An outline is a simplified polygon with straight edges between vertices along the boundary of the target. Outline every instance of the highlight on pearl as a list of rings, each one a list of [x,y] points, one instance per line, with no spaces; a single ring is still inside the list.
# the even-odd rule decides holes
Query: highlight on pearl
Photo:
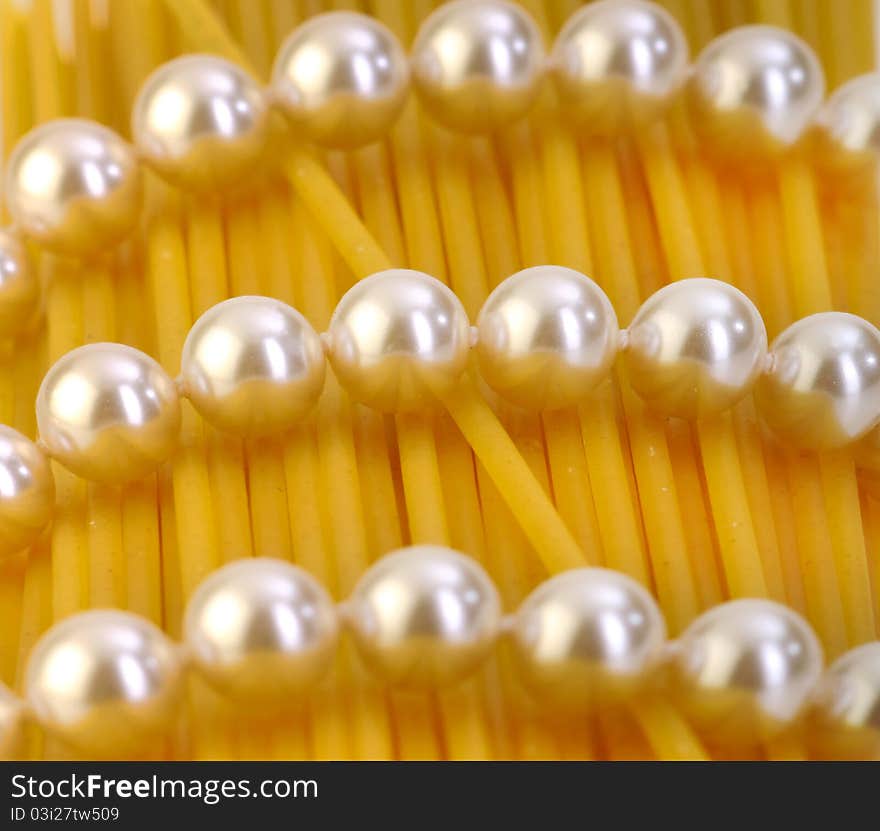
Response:
[[[188,652],[196,670],[220,691],[238,699],[257,700],[262,704],[288,702],[291,695],[302,694],[313,687],[327,670],[335,654],[338,632],[336,611],[332,600],[320,584],[303,569],[279,560],[257,558],[237,561],[214,572],[199,586],[188,603],[183,629]]]
[[[541,33],[533,19],[519,5],[501,0],[454,0],[440,6],[422,24],[412,45],[411,64],[413,84],[424,106],[440,123],[454,130],[470,133],[490,132],[525,115],[537,96],[542,78],[544,58],[544,47]]]
[[[185,393],[202,416],[217,428],[240,435],[251,436],[283,431],[291,426],[314,406],[322,391],[325,374],[325,358],[319,336],[300,313],[286,304],[268,297],[242,296],[219,303],[205,312],[192,327],[184,344],[181,361],[181,376]]]
[[[711,735],[735,745],[775,734],[788,727],[801,715],[822,673],[823,655],[818,639],[807,622],[791,609],[769,600],[741,599],[721,604],[700,615],[679,637],[672,652],[671,667],[685,707],[695,723]]]
[[[481,375],[496,392],[513,403],[528,409],[550,409],[576,404],[608,376],[616,354],[618,339],[618,323],[613,307],[599,286],[583,274],[560,266],[547,265],[525,269],[504,280],[489,296],[481,310],[477,322],[478,338],[476,352]]]
[[[173,721],[180,700],[181,664],[176,648],[160,629],[145,619],[124,611],[92,610],[68,618],[53,626],[36,644],[29,660],[24,684],[28,703],[44,729],[79,750],[97,756],[134,754],[157,743]]]
[[[268,131],[268,107],[261,88],[255,79],[235,64],[216,56],[197,54],[184,56],[163,64],[146,79],[136,99],[132,112],[132,134],[135,145],[144,161],[163,177],[177,186],[202,190],[227,187],[238,181],[256,166],[264,152]]]
[[[385,412],[416,409],[432,403],[452,388],[467,365],[469,349],[469,324],[464,307],[452,291],[438,280],[422,272],[406,269],[392,269],[376,273],[358,282],[342,297],[331,318],[328,333],[328,355],[335,374],[353,399]]]
[[[0,335],[7,336],[19,334],[32,322],[40,302],[40,289],[38,279],[24,245],[12,232],[0,228]]]
[[[578,9],[567,21],[557,37],[550,55],[549,70],[558,90],[562,112],[582,129],[601,134],[614,134],[626,129],[638,129],[661,116],[686,81],[689,65],[689,50],[684,34],[675,18],[659,5],[641,0],[598,0]]]
[[[666,625],[656,602],[645,588],[622,573],[600,568],[582,568],[561,573],[544,582],[527,597],[516,613],[510,633],[516,659],[522,678],[538,699],[562,706],[579,709],[595,705],[597,700],[632,694],[646,679],[659,660],[666,640]]]
[[[55,506],[55,483],[48,460],[34,443],[8,426],[0,425],[0,557],[4,557],[26,548],[36,540],[52,519]]]
[[[830,167],[835,175],[848,174],[865,175],[869,177],[880,153],[880,72],[874,72],[855,77],[845,83],[832,94],[824,104],[816,117],[815,128],[820,162]]]
[[[750,155],[772,157],[791,149],[799,142],[822,104],[825,86],[821,65],[809,46],[788,30],[766,25],[750,25],[732,29],[711,41],[699,55],[693,67],[690,86],[695,113],[694,124],[711,142],[710,148],[739,157]]]
[[[742,292],[724,282],[703,278],[694,278],[671,283],[649,297],[636,314],[628,329],[628,341],[623,355],[629,381],[650,408],[662,414],[690,418],[718,412],[731,406],[748,392],[761,371],[767,352],[767,334],[762,318],[754,305]]]
[[[155,360],[133,348],[115,343],[94,343],[68,352],[49,370],[39,389],[36,405],[37,422],[41,439],[52,456],[77,475],[90,480],[116,484],[140,478],[152,472],[173,453],[177,443],[180,424],[180,405],[175,383]]]
[[[363,575],[343,609],[344,619],[366,664],[388,683],[407,687],[443,686],[457,682],[476,669],[493,648],[501,620],[500,597],[490,578],[474,560],[448,548],[432,545],[419,545],[387,554]]]
[[[409,69],[405,52],[392,32],[375,18],[352,12],[339,11],[316,15],[301,25],[285,40],[275,60],[270,91],[273,100],[295,128],[323,146],[352,149],[380,139],[390,129],[403,107],[408,93]]]
[[[100,253],[117,244],[133,230],[140,217],[142,184],[140,167],[130,146],[111,130],[94,122],[72,118],[49,121],[37,127],[23,137],[14,148],[9,159],[5,179],[5,194],[9,211],[20,230],[48,250],[61,255],[88,256]]]
[[[770,346],[771,368],[761,376],[755,391],[757,405],[764,420],[775,434],[785,441],[802,448],[817,450],[835,449],[858,440],[880,421],[880,331],[864,319],[843,312],[822,312],[799,320],[783,331]]]
[[[815,713],[817,725],[823,740],[835,754],[848,758],[862,759],[875,758],[880,754],[880,642],[872,642],[854,648],[840,657],[828,668],[815,696]]]

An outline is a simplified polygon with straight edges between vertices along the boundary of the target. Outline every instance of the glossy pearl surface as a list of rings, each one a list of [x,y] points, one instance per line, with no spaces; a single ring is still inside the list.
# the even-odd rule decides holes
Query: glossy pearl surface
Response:
[[[604,292],[588,277],[571,269],[549,265],[525,269],[504,280],[488,297],[477,319],[478,339],[476,350],[481,375],[495,391],[513,403],[528,409],[558,408],[578,403],[599,383],[607,377],[616,354],[618,339],[618,323],[613,307]]]
[[[181,373],[186,394],[203,417],[219,429],[242,435],[259,435],[282,431],[294,424],[314,406],[322,390],[325,374],[325,360],[320,338],[304,317],[290,306],[268,297],[244,296],[224,301],[205,312],[192,327],[184,344],[181,361]]]
[[[188,603],[184,626],[185,642],[196,669],[215,687],[234,698],[283,703],[292,695],[308,692],[326,671],[334,657],[338,631],[336,611],[332,600],[319,583],[304,570],[280,560],[259,558],[239,560],[215,571],[200,585]]]
[[[40,289],[38,279],[25,247],[10,231],[0,229],[0,336],[6,337],[18,334],[31,322],[38,308],[40,300]]]
[[[25,732],[24,728],[25,716],[25,707],[23,702],[15,696],[9,688],[0,682],[0,761],[17,761],[24,757]]]
[[[791,32],[771,26],[752,25],[735,28],[716,38],[701,52],[693,68],[691,87],[693,104],[696,108],[694,125],[705,134],[708,148],[737,156],[749,155],[774,156],[789,149],[798,143],[822,104],[825,84],[821,65],[810,47]]]
[[[0,425],[0,558],[23,549],[35,541],[52,518],[55,505],[55,485],[49,461],[34,443],[8,426]]]
[[[638,0],[601,0],[582,7],[570,17],[558,35],[550,55],[550,73],[557,87],[563,112],[581,128],[596,133],[613,134],[627,128],[636,129],[659,117],[682,86],[687,76],[689,55],[687,42],[677,20],[659,5]]]
[[[830,666],[820,684],[816,698],[816,707],[820,728],[828,732],[831,746],[841,755],[859,758],[880,758],[880,642],[872,642],[857,647],[845,653]]]
[[[404,269],[390,269],[370,276],[356,284],[341,299],[330,321],[328,336],[330,361],[339,380],[354,399],[382,411],[413,410],[431,403],[451,389],[467,365],[469,348],[469,323],[462,304],[450,289],[434,278],[422,272]]]
[[[784,330],[771,345],[772,368],[762,376],[756,387],[756,400],[761,416],[780,439],[797,447],[818,450],[838,448],[857,440],[880,421],[880,331],[863,319],[842,312],[824,312],[801,319]]]
[[[694,418],[726,409],[746,394],[759,374],[767,353],[767,336],[763,320],[752,302],[742,293],[729,284],[705,278],[674,281],[648,298],[636,314],[628,330],[628,343],[624,354],[627,373],[633,387],[651,409],[664,415]]]
[[[162,731],[169,727],[181,696],[181,666],[175,646],[155,625],[137,616],[123,611],[93,610],[72,616],[53,626],[34,647],[27,665],[25,681],[26,698],[44,729],[85,753],[98,756],[131,754],[161,739]]]
[[[180,409],[178,395],[174,382],[156,361],[138,350],[117,343],[95,343],[75,349],[60,359],[47,373],[38,392],[36,410],[40,436],[51,454],[66,467],[83,478],[108,483],[120,483],[140,478],[150,473],[171,456],[176,446],[180,423]]]
[[[142,184],[140,167],[130,146],[114,132],[96,123],[80,119],[58,119],[39,126],[22,138],[13,150],[8,163],[5,180],[5,195],[10,213],[21,231],[47,249],[59,254],[74,256],[86,256],[102,253],[118,243],[134,229],[140,217]]]
[[[268,106],[258,82],[236,64],[216,56],[199,54],[181,57],[164,64],[148,77],[137,96],[132,113],[132,136],[141,157],[163,177],[179,187],[201,189],[224,188],[239,180],[256,166],[266,146],[268,123]]]
[[[274,64],[271,92],[274,101],[297,129],[319,144],[335,148],[355,148],[382,138],[392,126],[406,101],[409,83],[409,68],[406,54],[394,34],[375,18],[353,12],[339,11],[314,16],[295,29],[282,46]]]
[[[413,82],[423,104],[439,122],[452,129],[469,133],[489,132],[524,116],[535,100],[542,79],[544,50],[541,32],[530,16],[518,5],[500,0],[455,0],[443,4],[424,21],[417,34],[411,52]]]
[[[368,666],[387,682],[407,687],[434,687],[457,682],[478,667],[491,651],[499,628],[501,615],[500,598],[488,575],[474,560],[442,546],[422,545],[399,550],[385,556],[369,569],[359,582],[346,605],[346,619],[360,652]]]
[[[735,742],[772,734],[791,724],[801,713],[821,676],[823,659],[821,646],[808,623],[789,608],[768,600],[742,599],[721,604],[700,615],[680,636],[673,651],[672,666],[684,706],[697,725],[717,739]]]
[[[515,615],[511,636],[515,654],[522,678],[539,701],[581,708],[589,707],[598,698],[631,693],[644,681],[648,672],[656,665],[665,642],[666,626],[657,604],[646,589],[624,574],[606,569],[584,568],[561,573],[543,583],[527,597]]]
[[[837,172],[865,173],[875,164],[880,153],[880,73],[875,72],[855,77],[838,88],[827,100],[816,117],[816,135],[821,160]]]

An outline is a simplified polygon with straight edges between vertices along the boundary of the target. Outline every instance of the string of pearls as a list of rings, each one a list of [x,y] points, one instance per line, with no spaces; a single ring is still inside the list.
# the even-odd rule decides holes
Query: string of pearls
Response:
[[[563,111],[582,133],[610,133],[641,128],[662,114],[682,90],[696,114],[693,123],[710,145],[733,155],[777,155],[805,142],[838,172],[876,158],[880,148],[880,74],[865,75],[846,84],[822,107],[824,84],[821,67],[809,47],[791,33],[769,26],[741,26],[713,40],[691,66],[685,37],[676,21],[662,7],[640,0],[600,0],[578,10],[562,29],[547,57],[539,28],[522,7],[502,0],[459,0],[442,5],[422,24],[408,58],[394,35],[376,19],[350,12],[332,12],[309,19],[291,34],[277,54],[271,82],[266,91],[245,70],[217,56],[191,55],[168,62],[146,79],[132,113],[133,147],[106,127],[79,118],[46,122],[25,136],[12,152],[4,186],[16,233],[0,232],[0,331],[13,335],[27,325],[38,307],[38,283],[17,235],[21,235],[58,254],[85,258],[110,249],[134,229],[141,211],[142,163],[174,185],[196,191],[231,186],[249,174],[265,154],[271,111],[281,111],[297,134],[328,148],[354,148],[382,138],[399,115],[411,84],[428,111],[445,126],[468,133],[498,130],[525,114],[534,103],[546,75],[555,83]]]
[[[0,750],[10,756],[26,717],[33,717],[45,731],[88,754],[111,755],[133,752],[162,733],[174,720],[186,670],[195,673],[229,699],[272,714],[315,690],[333,662],[341,630],[348,630],[365,665],[385,684],[429,691],[459,682],[481,667],[502,638],[510,645],[520,679],[539,704],[574,714],[633,696],[653,684],[666,683],[695,723],[717,738],[740,743],[767,738],[798,725],[805,714],[852,749],[869,756],[880,748],[880,642],[850,650],[823,675],[822,647],[806,621],[786,607],[767,600],[736,600],[717,606],[696,619],[675,641],[667,642],[664,618],[649,592],[626,575],[597,567],[562,572],[536,588],[512,615],[503,616],[498,592],[486,572],[473,559],[445,547],[426,545],[401,549],[384,556],[365,573],[347,600],[336,605],[321,585],[304,570],[285,561],[259,558],[236,561],[209,576],[194,593],[185,612],[183,644],[177,646],[149,621],[124,611],[92,610],[69,617],[48,631],[33,649],[25,673],[25,701],[0,686]]]
[[[601,288],[583,273],[550,265],[527,268],[506,279],[488,296],[473,328],[461,303],[447,286],[424,272],[397,268],[379,272],[355,284],[341,299],[324,334],[319,335],[299,312],[274,298],[241,296],[213,306],[194,323],[183,345],[180,376],[175,380],[150,356],[119,343],[94,343],[74,349],[50,368],[37,393],[36,416],[40,437],[37,443],[0,424],[0,555],[15,552],[34,542],[55,511],[50,457],[89,481],[119,484],[148,475],[174,454],[180,425],[180,398],[185,396],[211,425],[242,437],[278,434],[293,426],[313,408],[322,392],[328,358],[338,380],[354,400],[384,412],[412,411],[438,403],[459,381],[473,355],[485,383],[515,406],[536,410],[578,405],[609,377],[618,353],[630,383],[652,411],[667,416],[698,418],[724,411],[754,389],[758,410],[771,431],[790,445],[811,450],[837,449],[862,439],[877,443],[872,431],[880,422],[880,331],[866,321],[848,313],[824,312],[801,319],[784,330],[769,347],[764,323],[754,304],[732,285],[707,278],[682,279],[648,297],[626,330],[620,330],[613,307]]]

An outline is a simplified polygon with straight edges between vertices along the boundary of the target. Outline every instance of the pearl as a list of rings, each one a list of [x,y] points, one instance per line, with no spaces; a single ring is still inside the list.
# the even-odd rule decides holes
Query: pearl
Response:
[[[569,18],[557,37],[550,56],[550,73],[557,87],[563,112],[579,126],[593,132],[612,135],[624,128],[637,129],[660,117],[685,82],[689,66],[689,53],[686,39],[676,19],[657,4],[633,0],[600,0],[581,8]]]
[[[412,46],[411,61],[414,86],[423,104],[436,119],[449,128],[468,133],[488,132],[503,126],[525,115],[536,99],[542,77],[544,54],[543,38],[533,19],[520,6],[501,0],[457,0],[442,5],[423,22]]]
[[[364,574],[344,608],[346,619],[362,657],[376,673],[392,684],[413,687],[441,686],[457,682],[477,668],[492,650],[499,628],[501,615],[500,598],[489,577],[476,561],[447,548],[433,545],[420,545],[396,551],[383,557]]]
[[[822,673],[822,649],[809,624],[795,612],[780,604],[768,600],[742,599],[721,604],[702,614],[682,634],[672,650],[671,667],[685,709],[697,725],[715,738],[735,744],[775,733],[790,725],[801,713]]]
[[[323,675],[333,660],[338,637],[338,624],[333,601],[317,581],[302,569],[280,560],[260,558],[236,561],[214,572],[198,587],[188,604],[184,624],[185,642],[196,669],[216,688],[236,698],[283,704],[293,695],[308,691]]]
[[[716,38],[701,52],[693,68],[691,83],[691,100],[695,108],[694,126],[704,133],[710,147],[732,155],[776,156],[797,144],[822,104],[824,93],[824,78],[821,65],[809,46],[791,32],[771,26],[754,25],[735,28]]]
[[[352,149],[381,139],[392,126],[405,104],[409,83],[409,67],[405,52],[393,33],[375,18],[356,13],[340,11],[317,15],[301,25],[286,39],[277,56],[273,69],[271,91],[272,98],[294,127],[319,144],[334,148]]]
[[[827,100],[816,117],[815,130],[820,160],[837,173],[861,174],[874,165],[880,155],[880,73],[875,72],[855,77],[841,86]]]
[[[26,709],[24,703],[14,695],[8,687],[0,683],[0,761],[12,761],[19,760],[23,757],[25,748],[25,721]]]
[[[598,285],[581,273],[564,267],[548,265],[525,269],[504,280],[488,297],[477,319],[478,339],[476,352],[482,376],[495,391],[513,403],[528,409],[557,408],[578,403],[598,384],[608,376],[617,350],[618,322],[612,305]]]
[[[583,568],[561,573],[545,582],[528,596],[516,614],[511,632],[514,654],[523,679],[538,700],[556,705],[584,708],[597,698],[633,693],[645,680],[646,675],[657,663],[665,643],[666,629],[662,614],[649,592],[625,574],[601,568]]]
[[[39,389],[36,405],[37,422],[41,438],[51,455],[76,474],[87,479],[109,483],[120,483],[140,478],[152,472],[172,454],[176,446],[181,418],[178,395],[174,382],[155,360],[137,350],[117,343],[95,343],[78,348],[65,355],[49,370]]]
[[[176,649],[169,639],[153,624],[135,615],[123,611],[93,610],[74,615],[53,626],[34,647],[27,666],[25,681],[26,698],[43,728],[82,752],[97,756],[133,754],[156,742],[173,721],[176,703],[180,697],[181,666]]]
[[[199,54],[180,57],[161,66],[146,79],[136,99],[132,113],[132,134],[134,142],[143,160],[161,176],[179,187],[202,190],[227,187],[240,180],[256,166],[265,148],[268,134],[268,106],[258,82],[235,64],[216,56]]]
[[[24,245],[9,231],[0,229],[0,336],[17,335],[30,324],[38,308],[40,300],[40,289],[38,280]]]
[[[852,649],[836,660],[827,671],[818,689],[815,706],[820,731],[827,734],[823,738],[837,754],[852,758],[877,758],[880,754],[880,642],[872,642]]]
[[[690,418],[718,412],[731,406],[746,394],[761,371],[767,352],[767,336],[763,320],[754,305],[742,292],[724,282],[703,278],[693,278],[671,283],[652,295],[637,312],[628,330],[628,342],[624,354],[628,377],[633,387],[650,408],[662,414]]]
[[[196,322],[188,334],[182,351],[181,372],[185,392],[201,415],[217,428],[237,434],[252,436],[282,431],[292,425],[312,408],[320,396],[325,377],[325,361],[320,338],[301,314],[280,301],[265,297],[245,296],[224,301],[205,312]]]
[[[756,387],[756,402],[763,419],[777,436],[797,447],[818,450],[839,448],[865,435],[880,419],[880,331],[863,319],[842,312],[824,312],[801,319],[784,330],[771,345],[771,369],[761,377]]]
[[[466,313],[459,299],[441,282],[422,272],[405,269],[390,269],[372,275],[359,282],[344,295],[332,316],[328,330],[329,360],[339,380],[354,399],[382,411],[411,410],[424,406],[450,390],[466,367],[469,353],[469,325]]]
[[[36,540],[53,517],[55,503],[55,483],[48,460],[33,442],[8,426],[0,425],[0,557],[6,556],[26,548]]]
[[[11,215],[21,231],[47,249],[62,255],[85,256],[101,253],[118,243],[134,229],[140,217],[142,184],[140,168],[131,148],[115,133],[102,125],[81,119],[59,119],[42,124],[23,137],[13,150],[8,163],[5,185],[7,204]]]

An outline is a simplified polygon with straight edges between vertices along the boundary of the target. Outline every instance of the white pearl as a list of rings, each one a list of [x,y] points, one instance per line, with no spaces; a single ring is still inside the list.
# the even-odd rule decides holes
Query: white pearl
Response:
[[[102,125],[81,119],[59,119],[40,125],[22,138],[11,153],[6,172],[5,187],[8,209],[19,229],[47,249],[62,255],[87,256],[102,253],[118,243],[134,229],[140,217],[142,182],[140,167],[130,146],[115,133]]]
[[[853,315],[839,312],[824,312],[801,319],[784,330],[771,345],[772,368],[761,377],[756,387],[756,401],[762,417],[781,440],[806,449],[823,450],[838,448],[857,440],[880,421],[880,331],[866,321]]]
[[[713,738],[735,744],[779,732],[800,716],[822,673],[822,647],[808,623],[789,608],[769,600],[743,599],[721,604],[699,616],[679,637],[672,654],[672,667],[684,706],[697,725]]]
[[[760,372],[767,354],[767,334],[760,313],[744,294],[729,284],[717,280],[694,278],[671,283],[649,297],[636,314],[628,329],[628,338],[624,359],[630,383],[650,408],[662,414],[690,418],[718,412],[731,406],[748,392]]]
[[[336,376],[354,399],[382,411],[413,410],[431,403],[451,389],[467,365],[469,350],[469,324],[464,307],[448,287],[426,273],[405,269],[390,269],[370,276],[356,284],[342,298],[332,316],[328,330],[329,358]]]
[[[137,616],[123,611],[92,610],[69,617],[54,626],[37,642],[28,661],[25,680],[26,698],[43,729],[89,755],[114,756],[136,753],[159,741],[172,723],[181,697],[181,666],[175,646],[155,625]]]
[[[558,90],[563,113],[574,121],[580,129],[603,134],[614,134],[623,128],[638,129],[661,115],[687,78],[689,55],[687,41],[676,19],[659,5],[641,0],[598,0],[582,7],[571,16],[560,31],[550,55],[550,71]]]
[[[323,676],[333,659],[337,642],[338,624],[333,601],[319,583],[302,569],[280,560],[259,558],[239,560],[215,571],[199,586],[188,603],[184,624],[185,642],[196,669],[215,687],[235,698],[275,704],[288,703],[290,696],[307,692]]]
[[[516,613],[511,631],[514,653],[523,678],[538,700],[551,704],[584,708],[606,697],[633,693],[646,679],[647,673],[658,663],[665,642],[666,628],[662,614],[650,593],[632,579],[621,573],[601,568],[583,568],[561,573],[542,584],[527,597]]]
[[[296,129],[323,146],[352,149],[380,139],[389,131],[405,104],[409,85],[409,67],[404,50],[392,32],[375,18],[353,12],[339,11],[316,15],[299,26],[285,41],[278,52],[273,69],[271,91],[272,99]]]
[[[5,425],[0,425],[0,558],[19,551],[34,543],[53,516],[55,505],[55,483],[48,460],[36,445],[20,433]]]
[[[452,129],[470,133],[488,132],[503,126],[525,115],[532,105],[539,90],[543,71],[544,49],[542,36],[535,22],[519,5],[501,0],[457,0],[443,4],[422,23],[413,44],[411,58],[413,83],[424,106],[439,122]]]
[[[827,671],[818,689],[815,704],[820,730],[827,733],[824,740],[838,754],[854,758],[877,758],[880,754],[880,642],[872,642],[857,647],[847,652],[836,660]]]
[[[499,628],[501,615],[500,598],[489,577],[476,561],[447,548],[433,545],[420,545],[400,550],[384,556],[363,575],[344,607],[345,617],[359,650],[367,665],[385,680],[393,684],[411,687],[431,687],[455,683],[476,669],[492,650]]]
[[[734,155],[775,156],[798,143],[822,104],[825,84],[821,65],[809,46],[789,31],[767,25],[750,25],[733,29],[714,39],[699,55],[693,69],[691,88],[693,102],[696,108],[694,126],[703,132],[710,148]]]
[[[39,306],[40,298],[40,288],[37,276],[24,245],[12,232],[0,228],[0,337],[4,338],[18,334],[31,323]]]
[[[94,343],[71,351],[54,364],[44,378],[37,395],[36,414],[41,439],[51,455],[79,476],[96,481],[117,484],[146,476],[170,457],[177,444],[181,417],[178,393],[174,382],[154,359],[133,348],[115,343]]]
[[[320,338],[304,317],[288,305],[269,297],[243,296],[224,301],[206,311],[193,325],[184,344],[181,361],[181,373],[186,394],[203,417],[218,428],[241,435],[259,435],[282,431],[293,425],[313,407],[320,396],[325,376],[325,360]]]
[[[478,337],[476,352],[482,376],[495,391],[513,403],[528,409],[558,408],[578,403],[609,374],[617,350],[618,325],[613,306],[599,286],[583,274],[564,267],[548,265],[525,269],[504,280],[489,296],[482,308],[477,321]]]
[[[238,181],[255,167],[265,149],[268,132],[268,107],[259,84],[245,71],[231,62],[212,55],[187,55],[163,64],[146,79],[135,101],[132,112],[132,137],[143,159],[164,178],[181,187],[201,189],[224,188]]]
[[[880,155],[880,73],[875,72],[854,77],[837,89],[827,100],[816,117],[816,134],[820,161],[829,166],[835,174],[864,174],[872,169]]]

